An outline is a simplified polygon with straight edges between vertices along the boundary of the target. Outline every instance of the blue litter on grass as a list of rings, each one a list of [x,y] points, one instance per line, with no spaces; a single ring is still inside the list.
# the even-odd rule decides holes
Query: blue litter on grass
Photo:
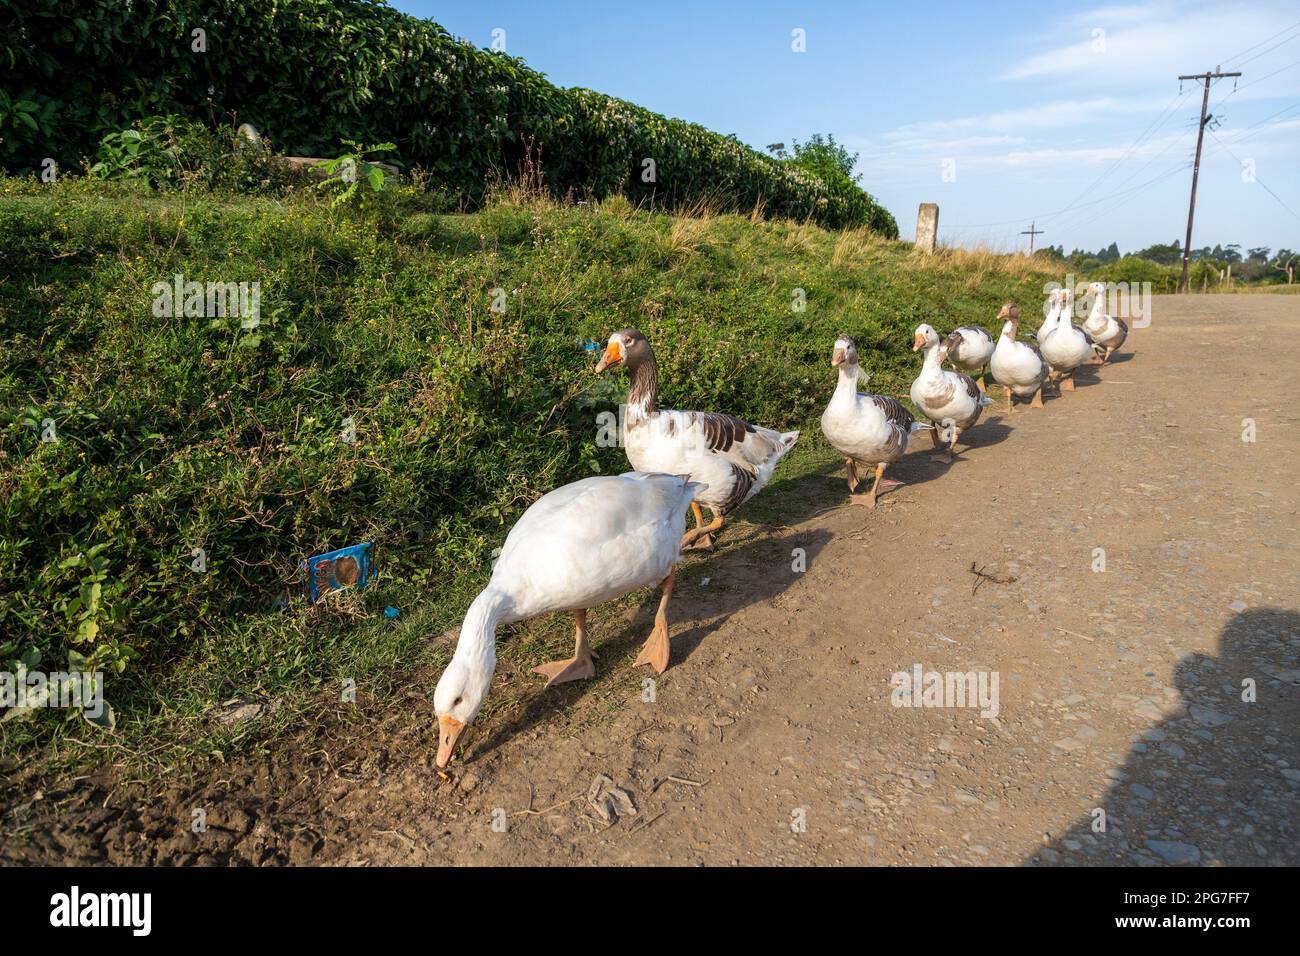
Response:
[[[585,341],[578,337],[574,342],[584,351],[589,352],[598,351],[601,347],[600,343],[593,339],[589,339]]]
[[[373,553],[373,543],[367,542],[308,558],[299,568],[306,574],[305,591],[308,601],[314,603],[331,593],[355,588],[360,589],[368,585],[376,574]]]
[[[387,606],[384,610],[384,616],[389,619],[395,619],[401,614],[400,609],[393,606]]]

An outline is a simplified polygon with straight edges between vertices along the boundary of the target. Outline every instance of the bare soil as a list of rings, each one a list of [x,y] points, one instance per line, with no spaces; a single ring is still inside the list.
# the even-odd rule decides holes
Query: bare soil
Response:
[[[499,688],[524,688],[520,704],[493,711],[470,733],[445,782],[434,771],[433,674],[414,672],[400,695],[340,714],[257,757],[192,780],[148,788],[108,774],[39,794],[6,788],[0,862],[195,864],[1269,864],[1300,864],[1300,613],[1297,609],[1296,368],[1300,360],[1300,298],[1276,296],[1157,297],[1151,327],[1134,330],[1119,360],[1040,409],[992,407],[952,466],[934,460],[925,441],[890,473],[906,482],[871,511],[849,497],[839,466],[780,488],[783,526],[740,525],[724,533],[743,546],[715,556],[689,555],[671,608],[674,663],[660,679],[630,665],[653,617],[654,599],[596,629],[597,678],[547,691],[504,651]],[[920,665],[929,672],[997,672],[1001,699],[995,719],[968,707],[908,708],[891,705],[891,675]],[[196,809],[208,826],[194,833]]]

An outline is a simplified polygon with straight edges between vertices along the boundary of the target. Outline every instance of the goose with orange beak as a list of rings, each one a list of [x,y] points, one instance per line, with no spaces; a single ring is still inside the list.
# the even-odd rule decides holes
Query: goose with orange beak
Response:
[[[1059,389],[1071,391],[1075,390],[1074,377],[1075,370],[1095,354],[1091,336],[1081,328],[1073,324],[1074,295],[1067,287],[1051,292],[1061,308],[1056,310],[1056,319],[1049,329],[1046,322],[1037,337],[1040,351],[1056,378]]]
[[[599,373],[614,368],[626,368],[632,378],[622,424],[622,443],[632,467],[638,471],[686,475],[706,487],[691,505],[697,526],[683,536],[683,548],[712,548],[714,534],[722,528],[727,516],[759,492],[768,483],[779,460],[791,450],[799,436],[798,430],[783,433],[753,425],[727,413],[680,411],[657,408],[657,367],[653,350],[643,333],[631,327],[613,333],[595,370]],[[701,505],[711,509],[712,521],[705,525]]]
[[[1003,320],[1003,327],[989,365],[993,378],[1006,389],[1007,411],[1012,412],[1014,396],[1032,400],[1031,407],[1043,408],[1042,389],[1048,377],[1049,369],[1037,346],[1017,340],[1020,317],[1020,310],[1014,303],[1005,303],[997,317]]]
[[[1099,354],[1100,365],[1104,367],[1109,361],[1113,353],[1125,342],[1129,330],[1127,325],[1122,319],[1106,314],[1105,310],[1106,306],[1107,288],[1105,283],[1093,282],[1088,286],[1088,294],[1093,299],[1089,315],[1083,326],[1083,331],[1092,338],[1096,351],[1104,350],[1104,354]]]
[[[947,443],[947,450],[937,457],[951,463],[959,436],[978,421],[984,407],[993,401],[983,394],[971,378],[963,374],[942,369],[942,364],[947,356],[947,347],[933,328],[927,324],[922,324],[915,329],[913,351],[924,350],[925,355],[921,372],[911,385],[910,394],[913,403],[937,427],[931,434],[937,450],[941,435]]]
[[[835,340],[831,361],[832,367],[838,369],[837,387],[821,418],[821,428],[828,441],[845,457],[850,495],[855,491],[859,482],[857,469],[860,465],[876,473],[869,495],[858,497],[874,509],[880,491],[902,484],[884,477],[888,465],[901,459],[908,450],[915,435],[932,427],[915,421],[910,412],[896,398],[880,395],[862,394],[857,391],[857,383],[862,372],[855,344],[850,336],[842,335]]]
[[[649,585],[662,584],[662,593],[653,629],[635,662],[663,673],[669,662],[668,606],[688,508],[702,487],[682,476],[630,472],[619,476],[596,476],[565,485],[545,495],[528,508],[508,534],[487,585],[468,607],[452,658],[439,680],[433,697],[440,730],[436,766],[445,767],[465,729],[473,723],[487,697],[496,665],[495,634],[498,625],[556,612],[572,612],[576,627],[574,656],[535,667],[547,685],[593,677],[595,670],[587,638],[586,610]]]

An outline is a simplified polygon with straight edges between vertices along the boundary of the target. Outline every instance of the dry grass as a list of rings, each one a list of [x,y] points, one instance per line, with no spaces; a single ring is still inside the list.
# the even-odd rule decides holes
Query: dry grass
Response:
[[[708,231],[710,221],[709,217],[695,218],[676,216],[672,220],[664,245],[665,250],[674,256],[687,256],[696,254],[699,250],[701,243]]]
[[[1251,285],[1235,284],[1211,286],[1206,289],[1198,290],[1218,294],[1268,294],[1291,295],[1300,294],[1300,283],[1289,285]]]
[[[637,208],[628,198],[621,194],[614,194],[598,202],[599,212],[617,221],[625,221],[629,219],[637,212]]]
[[[943,269],[951,269],[972,273],[972,279],[988,273],[996,273],[1021,278],[1038,273],[1053,271],[1049,265],[1019,253],[1007,253],[987,248],[940,247],[932,254],[914,248],[909,258],[917,265]],[[979,288],[976,284],[970,288]]]
[[[783,238],[786,248],[793,253],[803,255],[813,252],[816,248],[819,240],[825,235],[825,231],[813,225],[806,223],[787,222],[785,234]]]

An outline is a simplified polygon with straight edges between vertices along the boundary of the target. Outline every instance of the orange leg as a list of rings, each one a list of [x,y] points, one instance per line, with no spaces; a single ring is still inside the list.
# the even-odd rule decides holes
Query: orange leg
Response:
[[[713,520],[706,526],[693,529],[683,537],[682,550],[695,549],[710,550],[714,545],[713,533],[721,529],[725,521],[724,516],[715,513]]]
[[[674,585],[675,569],[662,581],[662,593],[653,628],[633,665],[649,664],[657,673],[662,674],[668,666],[670,649],[666,611]]]
[[[546,677],[547,681],[544,687],[549,687],[553,684],[594,677],[593,655],[588,646],[586,638],[586,609],[574,610],[576,624],[575,651],[573,658],[546,663],[533,668],[533,672]]]
[[[882,462],[877,464],[875,471],[875,479],[867,502],[867,506],[874,509],[876,506],[878,493],[887,485],[896,485],[900,483],[896,482],[886,482],[884,475],[888,463]]]

